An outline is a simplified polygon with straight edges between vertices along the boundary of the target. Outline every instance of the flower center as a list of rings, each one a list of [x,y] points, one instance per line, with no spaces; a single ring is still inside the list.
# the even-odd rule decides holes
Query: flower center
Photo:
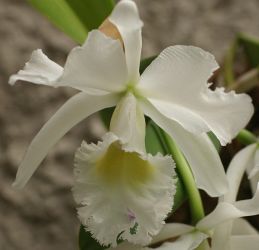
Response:
[[[136,84],[132,83],[128,83],[127,86],[126,92],[128,93],[129,92],[133,94],[136,98],[142,98],[143,96],[141,92],[136,88]]]
[[[141,184],[145,183],[151,179],[154,173],[155,169],[148,161],[142,159],[138,153],[134,152],[127,152],[121,149],[119,142],[113,142],[109,147],[105,154],[96,162],[96,172],[106,183],[111,184],[125,184],[136,187]]]

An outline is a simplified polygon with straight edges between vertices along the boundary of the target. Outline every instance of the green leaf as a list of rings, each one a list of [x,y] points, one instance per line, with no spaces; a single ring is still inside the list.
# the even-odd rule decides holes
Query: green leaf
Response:
[[[141,60],[139,72],[140,72],[141,75],[144,71],[150,64],[157,56],[151,56],[153,57],[149,57],[145,59]]]
[[[234,41],[229,48],[224,59],[223,71],[225,83],[225,86],[231,86],[235,82],[234,71],[234,61],[238,47],[238,39],[235,39]]]
[[[234,90],[238,92],[247,92],[251,89],[258,84],[259,57],[259,39],[253,38],[248,36],[244,34],[239,34],[235,39],[231,45],[227,52],[224,60],[223,71],[224,75],[225,85],[229,90]],[[244,48],[242,51],[247,60],[247,61],[254,70],[255,71],[249,71],[236,79],[234,67],[235,61],[238,57],[238,53],[240,52],[240,48]]]
[[[116,108],[112,107],[111,108],[107,108],[103,110],[102,110],[99,112],[101,117],[101,119],[104,125],[107,129],[109,129],[110,123],[111,118],[114,110]]]
[[[89,31],[93,29],[97,29],[107,17],[108,17],[112,10],[114,6],[114,1],[112,0],[65,0],[67,3],[76,14],[79,18],[83,24]]]
[[[28,2],[44,15],[54,24],[65,33],[71,37],[72,39],[81,44],[83,43],[87,35],[88,31],[98,27],[105,19],[109,15],[113,8],[114,4],[113,0],[27,0]]]
[[[256,67],[259,66],[259,39],[253,38],[243,34],[241,34],[238,36],[240,45],[243,47],[247,57],[252,67]]]
[[[155,127],[156,125],[151,121],[150,121],[147,126],[146,131],[146,136],[145,141],[146,139],[145,145],[146,143],[146,148],[147,152],[153,155],[160,153],[164,155],[166,155],[168,150],[165,142],[160,135],[159,130]]]
[[[161,134],[161,130],[154,122],[150,120],[148,123],[146,130],[146,148],[147,152],[152,154],[153,155],[158,154],[156,153],[161,153],[164,155],[168,155],[169,153],[170,152],[166,142]],[[187,198],[183,183],[182,182],[180,178],[179,177],[176,186],[177,189],[176,192],[174,199],[173,211],[177,210],[186,199]]]
[[[218,153],[219,151],[220,153],[221,147],[221,146],[220,142],[217,138],[213,132],[209,132],[207,133],[210,139],[215,147]]]
[[[79,249],[82,250],[103,250],[108,248],[101,245],[92,237],[90,233],[85,231],[84,227],[81,225],[79,233]]]
[[[85,39],[87,35],[88,30],[70,7],[66,2],[65,0],[27,0],[31,5],[35,7],[38,11],[45,15],[49,20],[65,33],[68,35],[74,40],[79,43],[82,43]]]

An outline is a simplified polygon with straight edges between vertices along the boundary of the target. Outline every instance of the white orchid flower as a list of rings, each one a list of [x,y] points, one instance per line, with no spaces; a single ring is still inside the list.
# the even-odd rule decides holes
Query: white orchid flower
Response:
[[[255,145],[250,145],[238,153],[231,162],[227,172],[227,176],[230,188],[228,192],[224,196],[220,197],[219,202],[216,208],[194,226],[184,225],[186,224],[172,223],[166,224],[159,234],[153,238],[153,243],[161,242],[172,239],[177,238],[175,241],[162,244],[158,249],[161,250],[191,250],[196,249],[203,241],[203,249],[206,250],[210,249],[213,250],[257,250],[259,242],[259,234],[247,221],[241,218],[242,217],[255,215],[259,214],[259,184],[253,198],[246,200],[236,201],[236,198],[242,178],[246,170],[250,168],[252,159],[255,152]],[[211,239],[211,246],[204,240],[210,237]],[[141,249],[140,245],[138,248]]]
[[[248,152],[250,152],[250,156],[248,159],[246,171],[248,176],[248,178],[250,181],[250,185],[253,193],[255,193],[259,182],[259,142],[252,144],[247,147]]]
[[[135,2],[128,0],[122,0],[116,6],[108,19],[118,30],[122,38],[124,46],[117,40],[108,37],[98,30],[90,32],[84,45],[73,49],[69,54],[64,69],[46,57],[41,50],[34,51],[30,60],[21,71],[11,77],[9,83],[14,84],[18,79],[54,87],[67,86],[80,90],[82,92],[68,100],[42,128],[32,142],[18,170],[15,184],[18,188],[24,186],[52,147],[62,136],[76,124],[93,113],[108,107],[114,106],[128,93],[132,93],[143,113],[150,117],[176,141],[190,164],[198,187],[205,190],[212,196],[219,196],[227,191],[227,183],[223,167],[219,157],[206,132],[211,131],[215,134],[223,145],[230,141],[248,122],[253,112],[253,108],[250,97],[245,94],[225,93],[222,88],[218,88],[214,91],[210,90],[207,81],[218,67],[214,57],[209,53],[193,46],[174,46],[166,48],[151,64],[140,77],[139,72],[140,57],[142,44],[141,33],[142,25]]]
[[[92,235],[102,244],[116,246],[118,238],[125,239],[136,244],[146,245],[151,241],[152,237],[158,233],[164,224],[164,220],[173,207],[174,195],[176,190],[174,176],[174,163],[170,156],[163,156],[160,154],[153,156],[145,153],[145,124],[144,115],[139,108],[135,98],[132,94],[128,94],[117,106],[114,112],[111,123],[110,132],[103,137],[103,141],[96,145],[83,142],[76,154],[75,161],[75,183],[73,191],[76,202],[79,204],[78,213],[81,222]]]
[[[154,237],[150,245],[145,247],[139,245],[135,245],[125,241],[114,248],[109,248],[109,250],[150,250],[154,249],[161,250],[192,250],[197,248],[208,236],[207,234],[198,231],[194,231],[194,227],[188,225],[177,223],[170,223],[165,225],[158,235]],[[160,243],[168,239],[168,242],[162,244]],[[158,247],[153,247],[157,244],[161,246]],[[209,247],[206,244],[205,247]]]
[[[251,157],[255,149],[253,144],[238,152],[232,160],[227,171],[227,176],[229,184],[229,192],[227,193],[219,199],[219,204],[213,212],[198,223],[197,227],[201,230],[206,230],[210,228],[214,228],[212,239],[212,244],[211,249],[214,250],[242,250],[240,249],[254,250],[258,249],[259,235],[257,231],[245,220],[239,218],[247,216],[259,215],[259,185],[257,185],[253,198],[246,200],[236,201],[238,191],[244,174],[251,166]]]

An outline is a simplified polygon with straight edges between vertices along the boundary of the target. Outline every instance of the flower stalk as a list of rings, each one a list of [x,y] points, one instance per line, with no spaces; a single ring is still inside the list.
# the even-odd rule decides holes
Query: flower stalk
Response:
[[[245,129],[242,129],[239,133],[236,138],[239,142],[245,145],[249,145],[254,143],[258,143],[258,139],[257,138],[254,134],[249,131]]]
[[[181,178],[183,182],[187,194],[190,201],[190,208],[192,219],[192,224],[194,225],[205,216],[202,202],[200,194],[195,182],[194,178],[188,163],[187,162],[185,158],[176,144],[169,135],[167,135],[163,130],[162,135],[167,144],[169,151],[176,163],[176,167]]]

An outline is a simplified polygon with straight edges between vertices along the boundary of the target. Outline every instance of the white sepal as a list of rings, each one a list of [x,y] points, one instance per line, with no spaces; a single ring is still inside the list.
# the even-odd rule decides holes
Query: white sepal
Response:
[[[74,48],[69,54],[64,69],[64,73],[58,80],[58,84],[61,86],[67,86],[72,87],[90,94],[100,95],[109,92],[120,92],[126,89],[127,71],[125,57],[122,46],[119,41],[108,37],[98,30],[95,30],[90,32],[83,46]]]
[[[190,233],[190,232],[195,230],[196,229],[192,226],[184,224],[178,223],[166,223],[163,227],[159,234],[154,237],[153,236],[152,244],[153,244],[167,240],[185,234]]]
[[[259,235],[246,235],[244,236],[232,236],[230,239],[230,243],[231,249],[229,250],[258,250],[259,242]],[[222,249],[217,249],[220,250]]]
[[[247,216],[251,216],[259,214],[259,186],[258,184],[257,190],[253,198],[252,199],[237,201],[231,204],[231,203],[224,202],[220,202],[214,210],[214,211],[201,220],[196,226],[199,230],[204,231],[209,230],[216,227],[218,225],[225,222],[235,219]]]
[[[208,235],[198,231],[194,231],[196,232],[185,234],[184,234],[177,239],[176,241],[172,242],[167,242],[160,246],[159,249],[160,250],[193,250],[197,248],[207,237],[208,239]]]
[[[139,77],[139,69],[141,53],[142,43],[141,30],[143,23],[140,18],[136,4],[131,0],[121,0],[115,7],[109,18],[109,19],[118,29],[122,37],[124,43],[126,60],[127,61],[128,75],[128,81],[134,84],[138,81]]]
[[[240,184],[244,174],[245,174],[246,170],[250,169],[254,167],[254,157],[256,149],[256,144],[253,144],[246,147],[236,154],[230,163],[227,172],[227,177],[229,184],[229,190],[224,196],[220,198],[222,202],[223,201],[233,203],[236,199],[237,193],[239,189]]]
[[[38,133],[34,138],[29,146],[17,172],[16,179],[13,185],[18,188],[23,188],[34,172],[53,146],[74,126],[81,121],[90,115],[98,111],[108,107],[114,106],[118,100],[118,96],[114,94],[103,95],[98,98],[81,92],[68,100],[51,118],[41,129]]]
[[[38,50],[33,51],[30,59],[25,65],[25,67],[16,74],[12,75],[9,80],[9,84],[14,85],[17,80],[21,80],[31,82],[31,83],[47,85],[55,87],[56,85],[56,80],[62,75],[63,69],[63,68],[51,60],[43,53],[41,49],[36,49]]]

